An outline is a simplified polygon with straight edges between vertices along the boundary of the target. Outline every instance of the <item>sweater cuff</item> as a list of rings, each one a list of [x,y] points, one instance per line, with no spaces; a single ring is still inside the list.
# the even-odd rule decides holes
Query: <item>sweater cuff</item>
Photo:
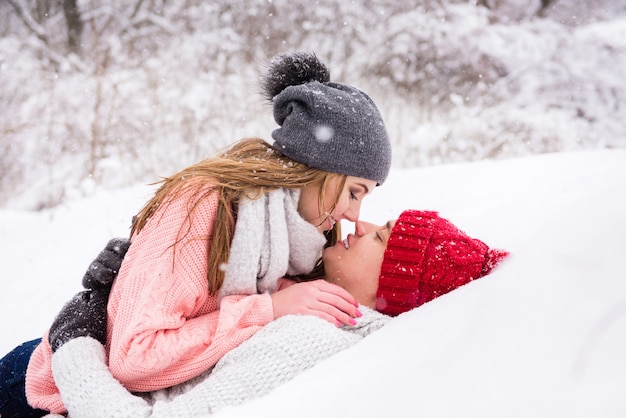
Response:
[[[261,300],[261,307],[260,311],[263,318],[264,324],[262,325],[266,325],[274,320],[274,315],[273,302],[270,293],[264,293],[259,295]]]
[[[145,400],[130,393],[113,377],[107,365],[105,348],[101,343],[91,337],[79,337],[69,341],[59,348],[52,356],[52,369],[55,381],[61,393],[62,399],[71,417],[75,418],[86,417],[94,418],[111,416],[120,417],[150,417],[151,409]]]

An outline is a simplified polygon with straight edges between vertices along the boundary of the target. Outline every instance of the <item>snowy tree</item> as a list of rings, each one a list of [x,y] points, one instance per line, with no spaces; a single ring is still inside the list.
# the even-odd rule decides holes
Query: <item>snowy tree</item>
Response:
[[[244,136],[259,136],[269,140],[274,124],[269,107],[259,94],[258,75],[272,55],[298,49],[316,52],[330,67],[332,80],[357,85],[372,96],[381,109],[395,146],[394,166],[400,167],[515,156],[533,153],[626,145],[625,110],[626,85],[619,70],[626,65],[626,6],[618,0],[563,0],[518,2],[513,0],[423,0],[419,1],[371,0],[361,2],[260,0],[246,2],[186,0],[179,2],[151,0],[95,2],[89,1],[10,0],[0,4],[0,67],[3,77],[0,99],[0,164],[0,205],[35,209],[57,205],[73,195],[89,193],[96,187],[112,187],[153,180],[171,173]],[[15,190],[38,190],[38,200],[21,199]]]

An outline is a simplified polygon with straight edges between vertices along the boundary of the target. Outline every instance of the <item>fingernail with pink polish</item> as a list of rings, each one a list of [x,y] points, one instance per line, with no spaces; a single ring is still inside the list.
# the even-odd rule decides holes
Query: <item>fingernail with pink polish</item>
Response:
[[[362,317],[362,312],[361,314],[360,310],[357,309],[355,313],[355,316],[358,317]]]

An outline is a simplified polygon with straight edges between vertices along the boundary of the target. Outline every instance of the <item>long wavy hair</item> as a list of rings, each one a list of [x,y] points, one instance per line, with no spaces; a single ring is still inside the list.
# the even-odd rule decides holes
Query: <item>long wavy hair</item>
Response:
[[[319,186],[318,206],[322,212],[326,186],[332,179],[339,178],[334,205],[327,212],[332,212],[345,185],[346,176],[313,168],[290,159],[281,154],[260,138],[244,138],[215,157],[206,159],[188,167],[179,172],[156,183],[160,185],[155,194],[144,206],[133,219],[131,235],[140,233],[157,209],[191,191],[189,199],[193,204],[189,205],[185,224],[190,225],[194,210],[202,199],[213,193],[219,193],[219,203],[212,235],[206,238],[211,240],[207,256],[208,266],[207,277],[210,294],[216,294],[222,285],[225,274],[222,267],[228,260],[232,238],[234,233],[238,203],[243,196],[253,199],[261,197],[264,193],[278,188],[301,189],[307,186]],[[324,273],[323,264],[320,259],[312,272],[299,278],[302,280],[311,280],[323,277]],[[327,246],[335,244],[340,236],[340,226],[338,222],[332,229],[326,233]],[[175,245],[185,236],[182,225]],[[328,214],[320,213],[322,219],[327,218]],[[206,184],[212,185],[207,189]]]

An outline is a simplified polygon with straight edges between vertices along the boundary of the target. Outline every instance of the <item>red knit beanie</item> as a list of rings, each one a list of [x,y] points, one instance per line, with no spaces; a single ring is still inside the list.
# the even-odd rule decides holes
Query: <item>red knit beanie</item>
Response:
[[[503,259],[508,256],[508,252],[490,248],[482,241],[470,237],[447,220],[439,217],[437,212],[410,210],[403,212],[397,220],[390,235],[382,263],[376,302],[376,309],[384,314],[395,316],[419,306],[455,289],[475,279],[485,276]]]

